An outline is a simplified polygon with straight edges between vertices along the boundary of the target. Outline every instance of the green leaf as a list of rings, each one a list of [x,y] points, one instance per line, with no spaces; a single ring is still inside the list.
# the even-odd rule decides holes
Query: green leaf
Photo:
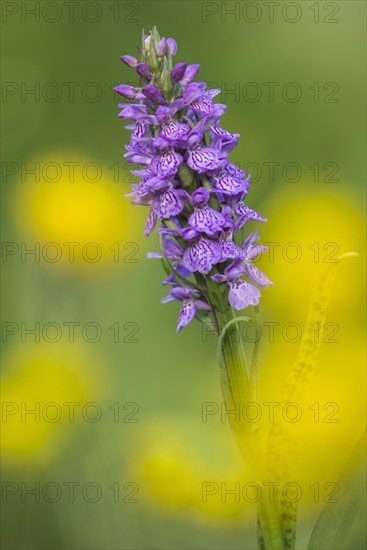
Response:
[[[322,275],[314,291],[296,360],[291,369],[283,389],[282,400],[281,404],[292,402],[302,403],[309,387],[311,378],[316,368],[317,360],[321,345],[321,339],[315,339],[312,335],[312,327],[317,326],[322,330],[326,323],[327,315],[335,273],[341,261],[347,258],[359,256],[354,252],[349,252],[338,257],[338,261],[330,266]],[[298,463],[297,434],[290,430],[289,424],[282,422],[273,422],[270,432],[268,443],[268,450],[272,457],[269,461],[269,469],[275,479],[285,481],[294,475],[294,469]],[[284,519],[283,523],[284,535],[287,542],[287,548],[294,549],[297,525],[297,504],[281,500],[281,514]],[[293,510],[287,510],[290,505]],[[314,547],[319,549],[323,547]]]
[[[307,550],[343,550],[353,547],[350,538],[352,526],[357,514],[366,498],[366,468],[365,459],[366,433],[364,432],[361,437],[359,442],[352,453],[348,461],[343,474],[339,480],[339,491],[337,495],[338,502],[332,502],[325,505],[320,515],[312,532]]]

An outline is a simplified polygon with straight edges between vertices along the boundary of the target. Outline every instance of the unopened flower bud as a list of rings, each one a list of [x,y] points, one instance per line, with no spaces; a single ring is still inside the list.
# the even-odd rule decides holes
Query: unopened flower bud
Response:
[[[149,67],[146,63],[139,63],[136,67],[136,71],[138,75],[144,78],[149,81],[152,77],[152,75],[151,71]]]
[[[156,49],[157,50],[157,54],[160,58],[161,57],[167,52],[167,42],[166,38],[163,37],[159,42]]]
[[[176,64],[171,73],[171,78],[174,83],[178,82],[182,79],[185,74],[185,73],[187,66],[185,63],[179,63],[177,64]]]
[[[138,61],[135,57],[129,55],[125,55],[120,57],[121,61],[127,65],[131,68],[136,68]]]
[[[187,66],[184,76],[182,80],[182,84],[186,85],[192,82],[195,78],[200,68],[200,64],[192,64]]]
[[[176,55],[177,49],[177,44],[175,40],[171,38],[168,38],[167,40],[167,44],[172,57]]]
[[[149,35],[145,38],[144,43],[144,48],[147,53],[148,51],[149,53],[152,40],[152,36],[150,35]]]
[[[167,104],[166,103],[166,101],[162,95],[159,89],[155,86],[150,84],[146,86],[142,89],[142,93],[150,100],[154,103],[161,105]]]
[[[122,84],[112,89],[115,91],[120,95],[126,98],[130,99],[134,99],[136,96],[137,92],[135,88],[131,86]]]

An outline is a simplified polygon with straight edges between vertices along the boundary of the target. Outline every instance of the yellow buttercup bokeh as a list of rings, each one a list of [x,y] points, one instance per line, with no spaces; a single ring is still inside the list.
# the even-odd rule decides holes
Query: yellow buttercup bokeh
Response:
[[[43,158],[35,163],[29,162],[35,172],[22,175],[23,182],[18,181],[13,198],[13,216],[18,228],[26,237],[27,242],[38,242],[40,247],[40,257],[50,262],[80,266],[84,264],[103,265],[117,263],[123,260],[122,255],[132,254],[138,229],[139,212],[131,208],[129,200],[124,196],[128,191],[129,187],[125,182],[127,175],[120,166],[118,173],[95,161],[68,155],[53,154]]]
[[[12,461],[26,460],[29,465],[34,461],[46,461],[56,453],[65,440],[69,430],[77,429],[80,424],[81,407],[87,402],[95,400],[97,385],[96,370],[92,368],[93,363],[90,353],[76,342],[71,345],[55,343],[23,344],[8,351],[5,355],[3,363],[4,371],[2,382],[2,412],[1,451],[4,459]]]

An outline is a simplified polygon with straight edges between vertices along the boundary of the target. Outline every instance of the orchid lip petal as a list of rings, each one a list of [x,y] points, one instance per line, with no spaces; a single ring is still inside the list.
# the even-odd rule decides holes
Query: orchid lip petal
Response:
[[[188,166],[198,173],[202,173],[218,169],[222,165],[222,161],[220,152],[218,149],[211,147],[202,147],[190,152],[187,162]]]
[[[208,235],[213,235],[219,231],[226,221],[224,217],[219,212],[207,206],[203,208],[199,208],[195,209],[194,213],[189,216],[188,221],[189,225],[195,229],[200,232],[204,232]]]
[[[194,319],[196,314],[196,307],[194,301],[188,301],[183,304],[183,305],[180,313],[178,323],[177,330],[176,332],[178,333]]]
[[[195,242],[185,250],[182,258],[184,267],[193,272],[197,271],[205,275],[209,273],[214,265],[220,262],[221,258],[221,252],[219,244],[215,241],[203,238],[196,242]]]
[[[260,296],[260,291],[255,287],[239,278],[229,283],[229,287],[228,300],[230,304],[234,309],[238,310],[242,310],[246,308],[250,305],[258,305]]]
[[[215,184],[215,188],[224,194],[229,194],[234,195],[242,192],[248,190],[249,184],[244,181],[240,181],[233,178],[227,175],[228,176],[222,176],[217,180]]]
[[[181,213],[184,208],[184,199],[176,192],[172,189],[168,189],[161,194],[159,198],[159,215],[161,219],[168,219]]]
[[[153,158],[150,165],[150,168],[154,174],[163,177],[170,177],[175,175],[180,165],[183,161],[183,158],[180,154],[173,151],[170,151]]]

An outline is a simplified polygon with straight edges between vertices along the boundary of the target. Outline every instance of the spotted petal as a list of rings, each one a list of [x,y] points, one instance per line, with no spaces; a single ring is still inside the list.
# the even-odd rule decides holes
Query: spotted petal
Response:
[[[194,213],[190,215],[188,221],[189,225],[195,229],[200,232],[204,232],[208,235],[213,235],[220,230],[222,226],[226,224],[226,219],[222,215],[222,214],[213,209],[209,207],[195,209]]]
[[[145,237],[148,237],[154,229],[157,221],[157,209],[155,204],[154,202],[151,208],[146,224],[144,233]]]
[[[194,151],[190,151],[189,156],[187,162],[188,166],[194,170],[199,173],[216,170],[220,168],[222,164],[221,152],[217,149],[212,147],[200,147]]]
[[[179,316],[177,330],[176,332],[178,333],[194,319],[196,312],[196,308],[195,304],[193,300],[189,300],[191,301],[186,301],[184,302]]]
[[[225,166],[225,170],[227,174],[235,179],[242,180],[245,176],[245,172],[241,169],[232,163],[228,161],[227,161]]]
[[[134,144],[137,140],[145,137],[146,131],[146,125],[143,123],[138,122],[132,134],[131,135],[131,143]]]
[[[222,254],[221,262],[222,261],[223,262],[229,259],[240,259],[243,252],[241,248],[236,245],[233,241],[234,240],[220,240],[219,243],[221,248]]]
[[[273,284],[260,269],[257,268],[254,264],[250,263],[245,263],[246,273],[249,279],[255,284],[263,288],[265,288],[268,286]]]
[[[187,134],[190,129],[188,125],[183,123],[171,122],[170,124],[166,125],[160,133],[160,136],[165,138],[167,140],[179,140],[184,138]]]
[[[215,189],[225,194],[234,195],[241,193],[245,191],[247,192],[249,187],[249,183],[246,179],[241,181],[230,176],[221,176],[216,182]]]
[[[160,219],[168,219],[181,213],[184,208],[184,199],[182,195],[178,192],[172,189],[168,189],[162,193],[159,198],[158,215]]]
[[[235,210],[236,214],[243,220],[241,222],[242,226],[249,221],[251,221],[266,222],[267,220],[255,211],[251,209],[247,206],[243,204],[238,207]]]
[[[194,100],[190,105],[190,107],[194,112],[202,114],[209,114],[212,112],[213,104],[212,100],[208,97],[201,100],[199,99]]]
[[[212,241],[208,239],[201,239],[194,243],[184,251],[183,258],[183,265],[192,272],[198,271],[203,274],[209,273],[213,265],[220,262],[221,258],[221,250],[219,245],[216,241]]]
[[[228,299],[230,304],[233,308],[237,310],[241,310],[246,308],[250,305],[256,305],[259,303],[260,295],[260,291],[255,287],[239,278],[229,283],[229,288]]]
[[[175,175],[180,164],[183,162],[183,158],[180,154],[173,151],[169,151],[153,158],[150,164],[150,168],[154,175],[158,175],[163,178],[168,177]]]

